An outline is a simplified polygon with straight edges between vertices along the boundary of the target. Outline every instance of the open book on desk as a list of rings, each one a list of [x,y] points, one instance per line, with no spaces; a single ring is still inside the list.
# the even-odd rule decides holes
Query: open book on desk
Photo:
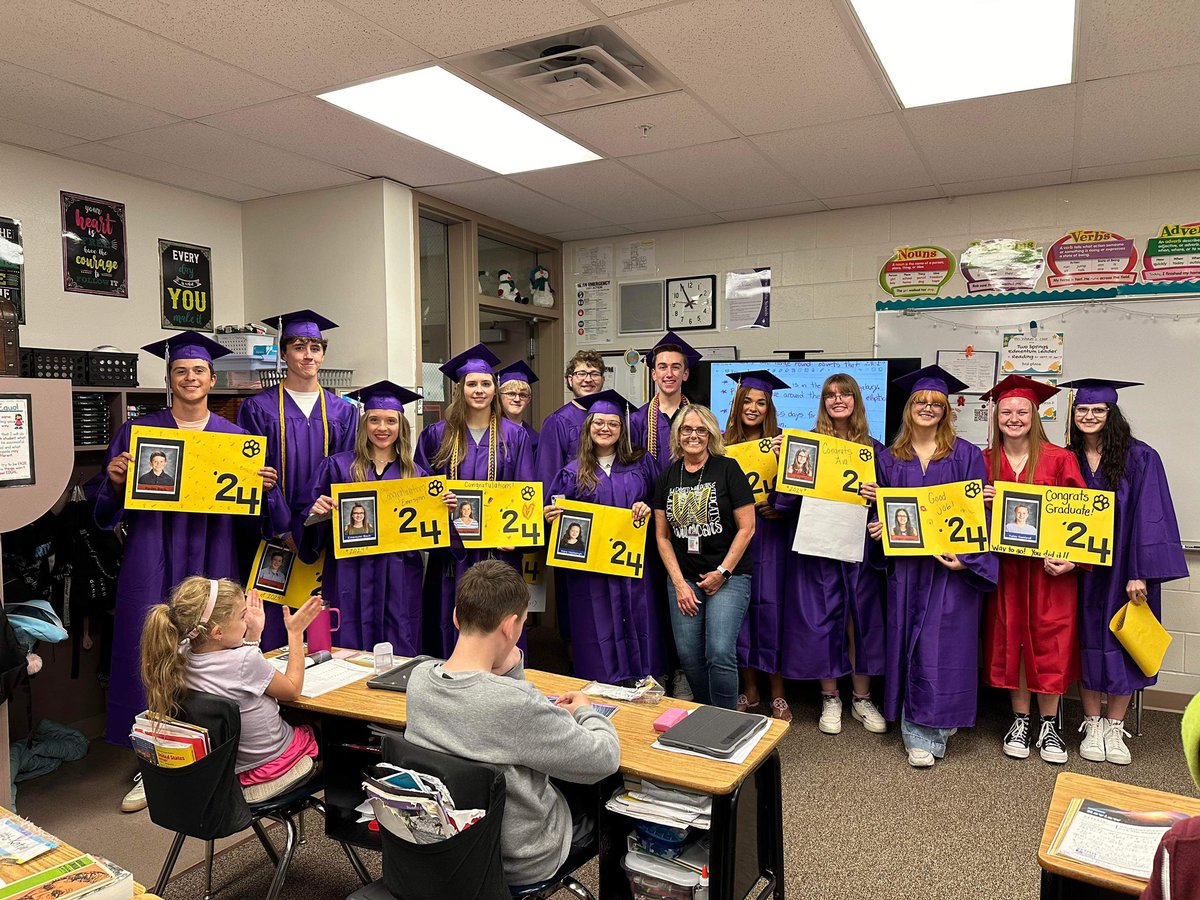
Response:
[[[1154,855],[1163,835],[1173,825],[1190,817],[1183,813],[1163,811],[1142,812],[1127,810],[1091,800],[1076,798],[1069,805],[1049,850],[1051,854],[1146,880],[1151,876]]]

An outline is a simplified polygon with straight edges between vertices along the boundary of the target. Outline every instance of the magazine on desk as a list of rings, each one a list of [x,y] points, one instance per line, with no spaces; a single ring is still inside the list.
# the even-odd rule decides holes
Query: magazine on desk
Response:
[[[1145,880],[1151,876],[1154,855],[1164,833],[1176,823],[1189,818],[1185,813],[1169,811],[1132,811],[1086,799],[1077,798],[1071,801],[1049,850],[1050,854],[1074,860]]]
[[[15,878],[0,888],[0,900],[42,900],[46,898],[59,898],[63,900],[128,900],[133,897],[134,883],[131,873],[102,859],[84,853],[75,858],[35,873]]]

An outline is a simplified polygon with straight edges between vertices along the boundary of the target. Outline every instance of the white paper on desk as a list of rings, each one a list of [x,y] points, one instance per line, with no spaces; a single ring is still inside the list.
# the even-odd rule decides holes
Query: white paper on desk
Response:
[[[848,562],[862,562],[864,555],[867,507],[814,497],[803,497],[801,504],[792,550],[798,553]]]
[[[372,670],[363,666],[337,659],[333,659],[307,669],[304,673],[304,683],[301,696],[307,698],[314,698],[372,675]],[[286,661],[282,662],[274,659],[269,660],[275,668],[282,672],[286,670]]]
[[[670,747],[662,744],[657,740],[651,744],[652,748],[700,758],[717,762],[740,765],[746,761],[750,754],[770,728],[771,720],[765,719],[756,736],[748,740],[738,751],[728,758],[721,758],[680,748]]]

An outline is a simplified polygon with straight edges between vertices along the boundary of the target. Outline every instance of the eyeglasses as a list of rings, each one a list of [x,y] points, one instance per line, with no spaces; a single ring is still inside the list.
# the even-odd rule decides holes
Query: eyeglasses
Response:
[[[681,426],[679,430],[680,437],[697,436],[701,435],[708,436],[708,429],[704,426]]]
[[[917,401],[913,400],[911,405],[915,408],[923,409],[944,410],[946,409],[946,404],[936,401]]]
[[[848,400],[853,399],[853,395],[848,393],[834,392],[827,392],[823,395],[823,399],[828,400]]]
[[[505,392],[501,392],[501,396],[516,400],[527,401],[531,399],[531,393],[527,392],[511,391],[507,391]]]
[[[1083,407],[1075,406],[1074,413],[1077,418],[1082,419],[1093,418],[1098,420],[1106,418],[1109,411],[1107,406],[1087,407]]]
[[[611,422],[596,420],[592,424],[592,428],[598,431],[619,431],[622,426],[620,422]]]
[[[576,370],[569,373],[571,377],[575,377],[581,380],[594,380],[603,378],[604,373],[602,372],[591,370]]]

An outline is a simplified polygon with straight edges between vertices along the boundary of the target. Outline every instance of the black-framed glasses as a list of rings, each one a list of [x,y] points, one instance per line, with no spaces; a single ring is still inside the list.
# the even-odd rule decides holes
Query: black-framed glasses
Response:
[[[602,372],[591,370],[575,370],[570,373],[570,376],[578,378],[582,380],[594,380],[603,377],[604,373]]]
[[[680,437],[697,436],[701,435],[708,436],[708,429],[704,426],[687,426],[685,425],[680,427],[679,431]]]

